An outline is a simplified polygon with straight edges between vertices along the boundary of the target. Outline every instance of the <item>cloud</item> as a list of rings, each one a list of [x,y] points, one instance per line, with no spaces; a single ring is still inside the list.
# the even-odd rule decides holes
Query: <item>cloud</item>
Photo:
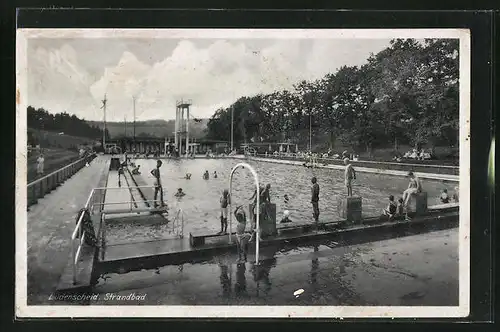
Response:
[[[180,40],[168,57],[148,65],[137,58],[132,47],[128,47],[115,64],[106,67],[100,77],[95,78],[79,59],[80,53],[66,44],[57,49],[36,48],[29,57],[29,103],[35,107],[44,107],[53,112],[67,111],[85,119],[102,120],[101,100],[106,92],[108,102],[107,117],[108,121],[122,121],[124,117],[132,118],[132,97],[136,95],[136,110],[137,120],[154,119],[170,119],[175,117],[175,103],[177,99],[193,99],[192,114],[198,117],[210,117],[218,107],[227,106],[239,97],[288,89],[301,80],[318,78],[345,64],[350,65],[365,61],[371,51],[378,52],[383,46],[377,45],[371,48],[353,52],[353,46],[346,46],[345,41],[325,40],[315,40],[309,43],[311,47],[304,50],[304,41],[299,39],[280,39],[261,47],[251,47],[243,40],[224,40],[220,39],[201,47],[195,40]],[[109,63],[105,53],[96,53],[93,63],[102,59],[102,63]],[[162,39],[151,42],[161,43]],[[358,42],[359,47],[364,47]]]
[[[79,65],[77,55],[75,51],[72,47],[65,45],[59,49],[50,51],[43,48],[37,48],[35,51],[28,54],[28,93],[29,103],[36,107],[43,107],[52,112],[62,112],[66,111],[87,118],[94,118],[97,112],[91,110],[96,106],[90,94],[89,90],[92,80],[84,68]]]

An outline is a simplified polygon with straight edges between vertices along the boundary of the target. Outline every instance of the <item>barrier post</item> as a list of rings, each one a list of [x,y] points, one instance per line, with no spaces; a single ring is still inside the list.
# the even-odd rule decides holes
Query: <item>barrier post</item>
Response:
[[[73,274],[73,283],[75,286],[77,282],[76,279],[76,272],[77,274],[76,267],[76,256],[75,241],[76,240],[72,239],[72,256]]]

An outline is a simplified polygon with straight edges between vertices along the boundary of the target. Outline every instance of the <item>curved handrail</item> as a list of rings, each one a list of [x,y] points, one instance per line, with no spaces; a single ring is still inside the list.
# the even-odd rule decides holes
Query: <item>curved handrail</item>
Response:
[[[245,168],[249,169],[252,174],[254,178],[254,182],[256,186],[257,193],[256,198],[256,204],[255,208],[256,214],[256,253],[255,257],[257,265],[259,261],[259,253],[260,231],[259,216],[260,206],[259,183],[258,176],[257,172],[253,168],[253,167],[246,163],[239,163],[233,167],[230,173],[229,182],[229,193],[230,197],[229,202],[229,243],[232,243],[232,184],[232,180],[234,172],[239,168]]]

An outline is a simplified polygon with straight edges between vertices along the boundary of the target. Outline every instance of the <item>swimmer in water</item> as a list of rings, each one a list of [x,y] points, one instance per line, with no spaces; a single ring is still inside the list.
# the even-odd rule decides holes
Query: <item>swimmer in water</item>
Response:
[[[203,175],[203,179],[208,180],[209,178],[209,173],[207,169]]]
[[[140,169],[140,165],[138,165],[132,170],[132,174],[134,175],[138,175],[140,174],[140,170],[138,169]]]
[[[288,223],[292,221],[289,218],[289,211],[287,210],[285,210],[283,214],[283,219],[279,222],[282,223]]]
[[[182,188],[178,188],[178,190],[176,194],[174,195],[179,198],[185,196],[185,193],[184,193]]]
[[[185,178],[185,179],[190,180],[191,176],[191,173],[186,173]]]
[[[215,178],[219,177],[217,175],[217,173],[215,170],[214,173],[213,177]]]
[[[285,194],[284,197],[284,203],[287,204],[289,203],[289,198],[287,194]]]
[[[444,188],[440,197],[440,199],[441,203],[445,204],[450,203],[450,196],[449,198],[448,194],[446,187],[445,190]]]

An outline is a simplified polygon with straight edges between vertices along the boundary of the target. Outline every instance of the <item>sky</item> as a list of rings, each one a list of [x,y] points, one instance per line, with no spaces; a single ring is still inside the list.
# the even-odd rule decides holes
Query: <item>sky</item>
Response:
[[[241,96],[249,96],[291,88],[302,80],[311,80],[323,77],[326,73],[333,73],[342,66],[363,65],[372,53],[376,53],[389,46],[390,39],[303,39],[254,39],[192,38],[186,39],[158,38],[29,38],[28,43],[28,104],[36,108],[42,107],[52,113],[67,112],[88,120],[103,121],[102,99],[106,93],[107,101],[106,121],[131,121],[133,117],[133,96],[136,97],[136,120],[175,119],[175,101],[181,99],[192,99],[191,117],[208,118],[220,107],[226,107]]]

